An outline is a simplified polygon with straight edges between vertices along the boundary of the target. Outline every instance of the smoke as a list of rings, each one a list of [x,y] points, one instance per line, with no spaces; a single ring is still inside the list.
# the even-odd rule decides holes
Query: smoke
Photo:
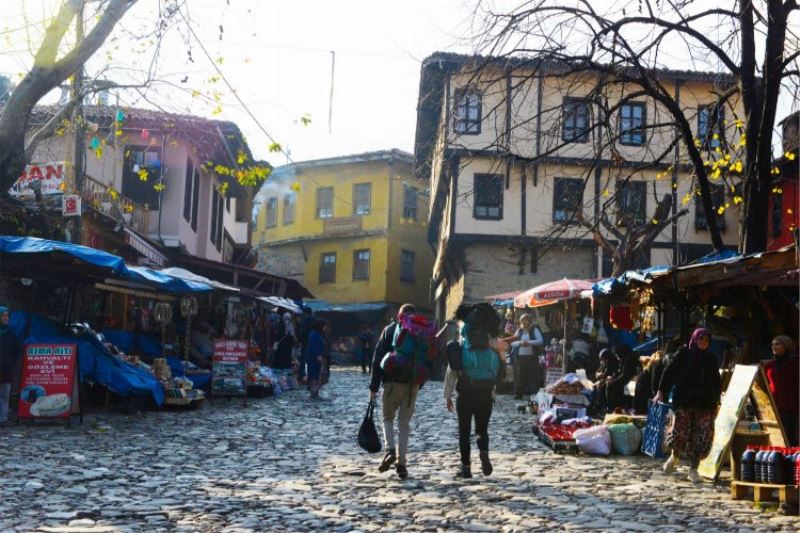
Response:
[[[295,193],[291,186],[296,183],[296,171],[293,164],[284,166],[276,167],[262,185],[254,199],[252,217],[253,223],[255,224],[263,204],[266,202],[267,198],[275,196],[279,198],[279,204],[284,195]]]

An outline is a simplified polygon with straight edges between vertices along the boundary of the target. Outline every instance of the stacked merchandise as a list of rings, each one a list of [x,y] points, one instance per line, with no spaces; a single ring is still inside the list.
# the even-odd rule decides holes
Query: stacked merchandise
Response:
[[[270,369],[274,377],[273,388],[275,395],[278,395],[285,391],[292,390],[299,387],[298,382],[292,369]]]
[[[271,368],[250,361],[248,365],[246,377],[247,383],[247,390],[248,396],[259,397],[271,396],[275,391],[275,385],[276,379]]]
[[[206,397],[203,391],[195,389],[192,380],[185,377],[177,376],[173,376],[170,366],[165,358],[156,358],[153,362],[153,372],[162,384],[165,391],[165,405],[179,407],[187,407],[196,408],[200,406]]]
[[[747,482],[781,485],[800,485],[800,448],[748,446],[741,458],[739,480]]]

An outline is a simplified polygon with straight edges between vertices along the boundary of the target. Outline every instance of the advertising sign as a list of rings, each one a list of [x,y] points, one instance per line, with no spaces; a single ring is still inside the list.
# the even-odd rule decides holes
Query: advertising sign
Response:
[[[64,181],[64,162],[53,162],[51,163],[39,163],[27,165],[22,174],[10,190],[9,193],[14,196],[27,195],[33,196],[34,192],[30,184],[35,181],[40,181],[42,194],[56,194],[62,192]]]
[[[77,347],[73,344],[25,344],[18,414],[20,418],[69,418],[72,411],[76,378]]]
[[[248,349],[248,343],[244,341],[224,339],[215,340],[212,368],[212,394],[217,395],[246,395],[246,369]]]
[[[62,215],[65,217],[77,216],[81,216],[81,197],[78,195],[64,195],[62,199]]]

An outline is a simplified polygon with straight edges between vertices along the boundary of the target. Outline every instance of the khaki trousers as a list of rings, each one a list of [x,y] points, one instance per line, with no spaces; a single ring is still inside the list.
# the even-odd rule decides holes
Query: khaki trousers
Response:
[[[398,444],[396,450],[398,464],[405,465],[410,431],[410,422],[414,412],[419,387],[415,384],[405,383],[384,383],[382,400],[384,440],[387,452],[395,449],[394,426],[394,418],[398,417]]]

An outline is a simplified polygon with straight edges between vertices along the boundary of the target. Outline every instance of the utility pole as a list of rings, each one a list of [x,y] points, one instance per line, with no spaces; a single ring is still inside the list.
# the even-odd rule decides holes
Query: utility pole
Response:
[[[74,149],[73,162],[75,191],[82,199],[85,152],[85,128],[83,112],[83,99],[82,95],[83,87],[83,65],[79,65],[73,76],[72,97],[77,99],[73,114],[74,136]],[[76,48],[80,45],[84,37],[84,2],[79,2],[76,15]],[[71,241],[81,245],[82,222],[82,215],[74,218],[74,232]]]

